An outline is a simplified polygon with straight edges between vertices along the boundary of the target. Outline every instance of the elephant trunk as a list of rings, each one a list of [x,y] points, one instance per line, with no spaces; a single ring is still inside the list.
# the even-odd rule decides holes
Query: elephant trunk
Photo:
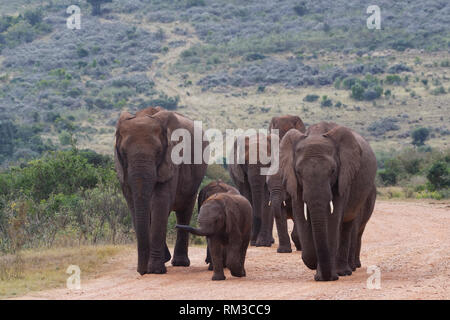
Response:
[[[322,206],[316,205],[310,207],[307,203],[308,216],[311,220],[312,233],[316,256],[317,258],[317,280],[323,280],[325,281],[334,280],[335,276],[335,263],[329,241],[329,229],[328,224],[330,212],[329,213],[328,203],[324,203]]]
[[[188,225],[178,225],[178,223],[175,227],[189,232],[195,235],[202,236],[208,236],[212,235],[212,232],[207,231],[200,228],[200,229],[195,228]]]
[[[282,194],[281,190],[273,190],[271,191],[270,200],[270,207],[273,213],[273,216],[276,218],[282,217],[281,216],[282,196]]]
[[[259,234],[262,228],[262,213],[266,204],[264,203],[266,199],[264,199],[264,185],[265,187],[264,179],[259,176],[255,176],[250,180],[250,184],[252,196],[253,220],[252,226],[251,245],[255,245]]]
[[[150,253],[150,231],[151,217],[150,198],[154,188],[155,182],[155,174],[151,174],[152,170],[147,167],[149,166],[143,166],[143,168],[135,167],[129,175],[129,181],[132,191],[134,205],[135,221],[135,229],[137,241],[138,257],[138,272],[142,275],[146,273],[148,265]]]

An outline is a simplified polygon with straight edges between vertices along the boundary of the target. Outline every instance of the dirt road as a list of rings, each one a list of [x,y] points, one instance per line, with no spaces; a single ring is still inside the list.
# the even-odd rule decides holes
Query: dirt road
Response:
[[[211,281],[212,274],[204,263],[205,248],[190,247],[191,266],[187,268],[168,266],[168,272],[164,275],[146,275],[141,277],[135,272],[136,256],[134,250],[115,258],[111,263],[111,271],[95,279],[83,282],[81,291],[69,291],[65,289],[50,290],[31,294],[22,298],[29,299],[231,299],[450,299],[450,203],[433,203],[433,201],[407,202],[398,202],[378,201],[372,218],[367,227],[363,238],[362,257],[362,268],[357,270],[351,277],[341,277],[337,282],[314,282],[313,277],[314,271],[307,269],[301,261],[300,252],[285,254],[276,254],[276,246],[271,248],[249,248],[246,264],[247,278],[234,278],[226,271],[227,280],[218,282]],[[381,286],[380,290],[367,288],[367,280],[371,275],[367,273],[367,266],[377,265],[381,273]]]

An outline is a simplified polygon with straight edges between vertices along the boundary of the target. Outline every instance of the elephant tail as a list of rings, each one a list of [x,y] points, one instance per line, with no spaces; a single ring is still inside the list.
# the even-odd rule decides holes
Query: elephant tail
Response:
[[[200,229],[197,229],[192,227],[188,225],[182,225],[176,224],[176,228],[184,230],[189,232],[195,235],[202,236],[209,236],[210,234]]]

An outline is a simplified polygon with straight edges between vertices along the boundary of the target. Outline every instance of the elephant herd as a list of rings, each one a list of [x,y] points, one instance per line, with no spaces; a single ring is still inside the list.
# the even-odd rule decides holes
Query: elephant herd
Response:
[[[245,138],[245,161],[233,161],[227,166],[236,188],[221,181],[214,181],[202,189],[198,196],[198,228],[189,227],[199,188],[207,169],[207,162],[196,164],[185,163],[175,164],[170,157],[175,144],[171,139],[172,131],[181,128],[194,135],[194,122],[181,114],[158,108],[151,107],[132,114],[123,111],[117,123],[115,150],[115,166],[123,193],[131,213],[137,239],[138,261],[137,270],[141,275],[149,273],[166,273],[165,263],[172,258],[166,243],[167,222],[170,212],[175,211],[177,222],[177,237],[171,264],[175,266],[189,266],[188,249],[189,232],[206,237],[208,244],[206,261],[213,272],[212,280],[225,280],[223,268],[228,268],[233,276],[241,277],[246,275],[244,264],[248,245],[270,247],[274,242],[272,234],[274,219],[279,239],[277,253],[292,253],[291,237],[297,250],[301,250],[304,264],[316,272],[314,279],[319,282],[337,280],[339,276],[351,275],[360,265],[361,236],[374,208],[376,195],[375,178],[377,165],[375,155],[366,140],[350,129],[333,123],[323,122],[306,127],[300,117],[289,115],[271,118],[268,136],[260,135]],[[260,168],[269,166],[258,159],[256,163],[249,161],[248,151],[253,143],[259,148],[269,148],[275,133],[280,140],[279,155],[279,171],[263,176]],[[287,219],[293,219],[295,229],[288,235]],[[208,149],[209,142],[202,141],[202,152]],[[193,138],[190,150],[195,150]],[[233,147],[237,151],[237,139]]]

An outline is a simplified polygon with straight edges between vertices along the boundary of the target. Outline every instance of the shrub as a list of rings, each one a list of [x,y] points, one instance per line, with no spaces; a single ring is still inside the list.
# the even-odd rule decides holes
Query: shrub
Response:
[[[412,144],[416,146],[423,146],[425,142],[428,138],[430,133],[428,128],[416,128],[412,133],[412,137],[413,139]]]
[[[325,94],[322,98],[321,105],[323,107],[331,107],[333,104],[331,99],[329,99]]]
[[[304,97],[303,101],[309,102],[313,102],[318,100],[319,98],[319,96],[315,94],[309,94]]]
[[[303,16],[308,13],[308,10],[306,6],[305,2],[301,2],[301,3],[297,5],[293,8],[296,14],[300,16]]]
[[[387,75],[385,79],[385,83],[389,85],[399,85],[401,82],[401,77],[398,75]]]
[[[441,189],[450,188],[450,161],[444,161],[440,160],[433,163],[429,169],[427,174],[427,178],[431,185],[434,190]]]
[[[351,97],[355,99],[360,101],[364,99],[364,87],[361,86],[361,84],[357,83],[351,87]]]
[[[34,9],[26,10],[24,13],[24,17],[28,22],[29,24],[33,26],[37,25],[41,23],[43,19],[43,14],[41,9],[39,7],[38,9]]]

